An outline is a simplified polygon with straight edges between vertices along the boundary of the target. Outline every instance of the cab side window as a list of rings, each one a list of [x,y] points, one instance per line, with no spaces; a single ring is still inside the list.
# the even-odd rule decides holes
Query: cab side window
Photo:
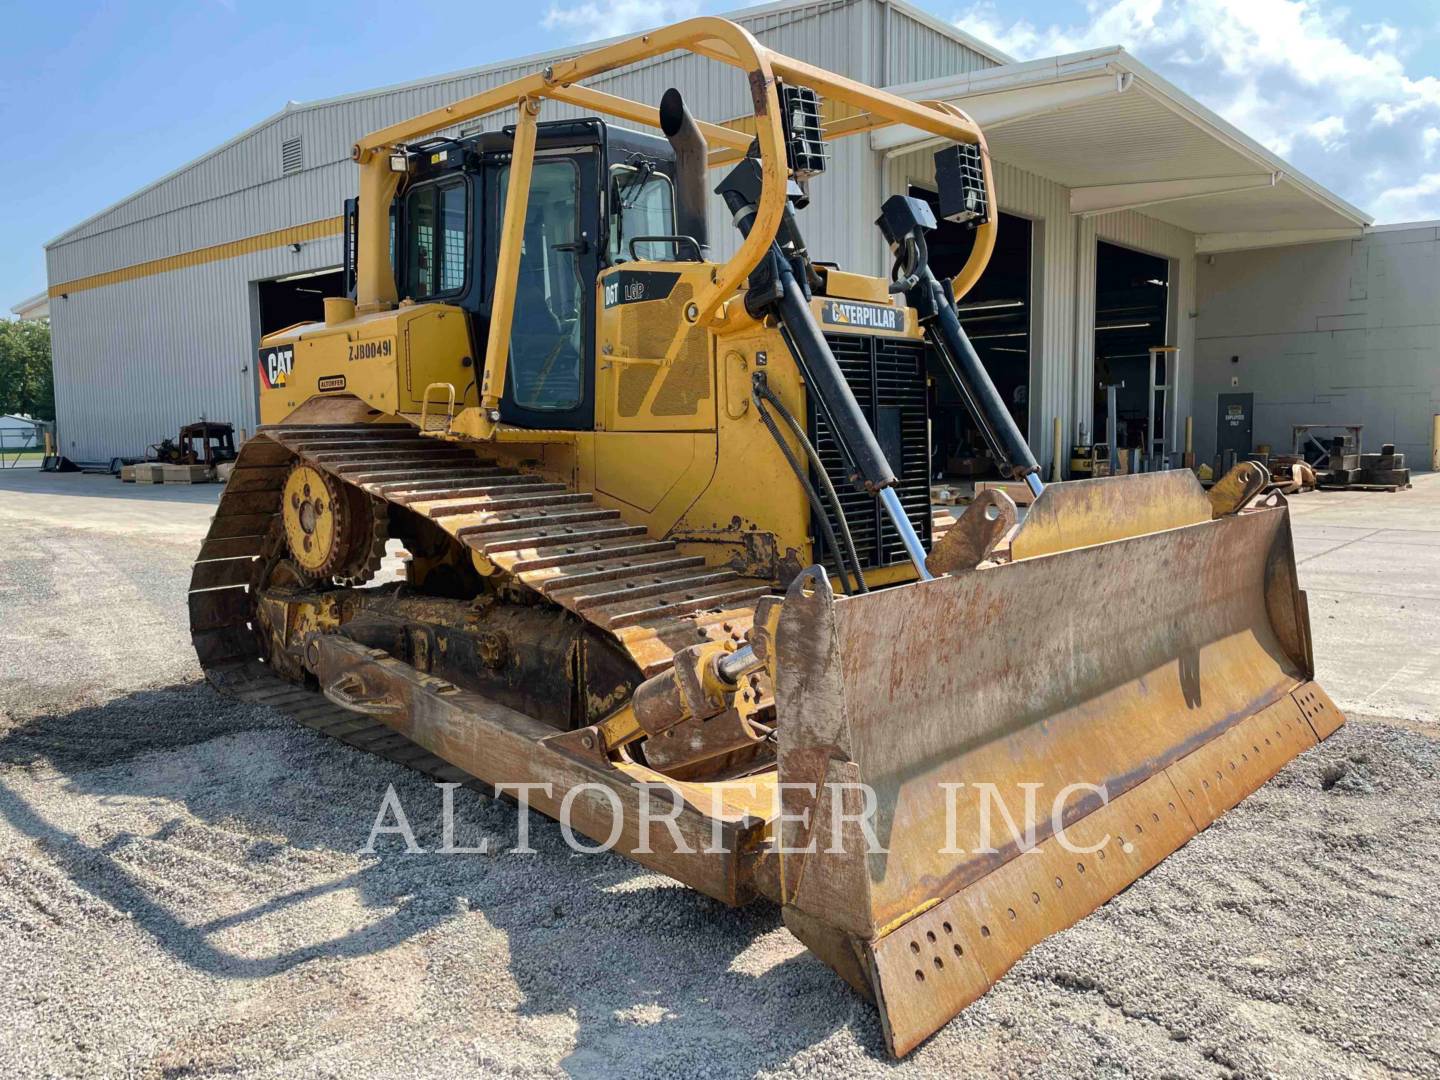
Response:
[[[467,186],[462,178],[453,181],[424,185],[411,191],[406,200],[406,294],[416,300],[460,292],[464,287],[467,262]]]

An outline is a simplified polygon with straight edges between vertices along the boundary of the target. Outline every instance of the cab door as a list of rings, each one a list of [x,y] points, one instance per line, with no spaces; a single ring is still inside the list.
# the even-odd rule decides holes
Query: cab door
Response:
[[[518,275],[505,388],[501,404],[501,420],[521,427],[578,430],[593,430],[595,398],[594,329],[594,295],[599,266],[598,152],[596,148],[536,151],[529,192]],[[492,220],[503,223],[510,167],[505,166],[496,171],[497,212]]]

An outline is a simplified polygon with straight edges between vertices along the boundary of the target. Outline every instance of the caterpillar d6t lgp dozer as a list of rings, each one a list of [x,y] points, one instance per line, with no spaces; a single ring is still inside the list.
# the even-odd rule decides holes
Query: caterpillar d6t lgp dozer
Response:
[[[1342,722],[1315,682],[1304,594],[1298,589],[1287,508],[1257,465],[1242,466],[1207,495],[1187,470],[1041,486],[1037,464],[961,328],[955,306],[988,261],[998,217],[983,133],[956,107],[904,100],[772,52],[731,22],[700,18],[592,52],[360,139],[353,150],[361,181],[344,230],[353,294],[326,301],[325,320],[266,336],[260,349],[262,427],[245,443],[194,571],[190,604],[195,649],[216,686],[288,708],[313,727],[436,774],[512,791],[586,835],[731,905],[769,897],[797,937],[878,1007],[890,1051],[902,1055],[989,988],[1028,947],[1112,897]],[[948,281],[929,267],[930,203],[895,195],[874,210],[895,264],[887,281],[812,260],[796,212],[822,191],[826,141],[896,123],[935,136],[939,216],[975,229],[970,261]],[[983,493],[955,519],[931,515],[928,429],[935,388],[952,386],[998,462],[1035,494],[1023,521],[1005,494]],[[736,68],[752,114],[723,124],[695,121],[677,90],[647,106],[583,85],[601,72],[679,50]],[[711,260],[706,208],[715,192],[734,218],[730,257]],[[514,123],[466,139],[432,134],[504,109]],[[373,580],[390,540],[407,552],[403,582]],[[544,102],[591,118],[540,120]]]

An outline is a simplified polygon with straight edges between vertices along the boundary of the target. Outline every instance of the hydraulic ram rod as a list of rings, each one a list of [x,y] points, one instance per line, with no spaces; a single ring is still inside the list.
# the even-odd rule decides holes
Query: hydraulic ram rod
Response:
[[[995,457],[1016,478],[1023,478],[1033,495],[1038,496],[1043,489],[1039,467],[1025,439],[996,389],[959,321],[955,308],[944,296],[942,288],[927,266],[920,276],[922,289],[928,284],[938,295],[937,312],[934,317],[922,323],[948,377],[961,397]]]
[[[1018,427],[991,380],[961,324],[950,292],[939,282],[929,266],[926,234],[936,228],[935,216],[927,203],[910,196],[896,195],[886,200],[876,223],[896,258],[891,291],[903,293],[908,304],[916,309],[922,327],[939,360],[939,364],[961,398],[1003,473],[1024,481],[1036,497],[1043,491],[1039,467]]]

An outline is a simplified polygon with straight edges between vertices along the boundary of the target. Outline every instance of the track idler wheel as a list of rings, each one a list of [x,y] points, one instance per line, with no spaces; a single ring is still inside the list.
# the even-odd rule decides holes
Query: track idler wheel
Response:
[[[283,521],[287,544],[295,567],[313,582],[333,580],[342,585],[359,585],[373,578],[380,566],[387,535],[387,513],[384,503],[303,461],[292,466],[283,490]]]

